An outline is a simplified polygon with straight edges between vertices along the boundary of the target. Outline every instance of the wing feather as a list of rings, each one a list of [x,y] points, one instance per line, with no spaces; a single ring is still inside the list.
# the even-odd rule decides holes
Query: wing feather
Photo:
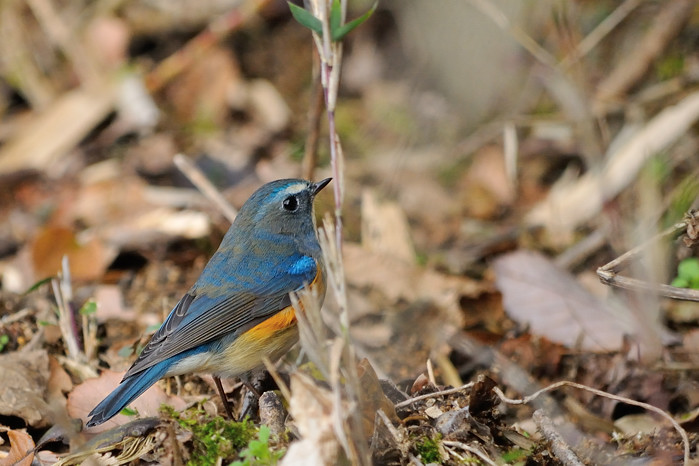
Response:
[[[310,283],[318,272],[318,263],[313,260],[313,268],[299,274],[277,273],[259,283],[252,291],[241,291],[234,288],[228,293],[210,297],[203,293],[198,295],[196,286],[179,301],[160,328],[153,336],[124,377],[126,378],[143,371],[166,359],[193,348],[216,340],[231,333],[242,333],[287,307],[291,304],[289,293],[300,290],[305,284]],[[282,271],[290,269],[281,266]]]

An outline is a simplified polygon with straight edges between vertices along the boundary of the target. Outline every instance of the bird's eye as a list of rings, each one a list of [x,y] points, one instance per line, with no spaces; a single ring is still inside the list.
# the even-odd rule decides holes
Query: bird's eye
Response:
[[[298,208],[298,201],[296,197],[297,196],[289,196],[283,200],[283,208],[288,211],[293,212],[297,210]]]

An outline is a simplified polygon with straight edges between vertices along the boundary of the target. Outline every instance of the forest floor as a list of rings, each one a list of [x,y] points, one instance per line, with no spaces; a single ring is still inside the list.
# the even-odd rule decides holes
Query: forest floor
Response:
[[[209,1],[193,9],[182,2],[108,2],[35,0],[0,4],[0,406],[0,464],[343,464],[620,464],[699,464],[699,215],[699,134],[699,11],[694,0],[542,3],[504,27],[498,2],[472,1],[454,11],[454,22],[420,9],[419,2],[388,1],[346,38],[336,120],[345,162],[333,171],[312,34],[292,18],[285,1]],[[325,329],[311,318],[299,324],[314,334],[254,381],[260,400],[237,380],[223,380],[239,422],[227,421],[212,377],[200,373],[161,380],[127,409],[103,425],[83,429],[89,411],[112,390],[167,314],[194,282],[226,232],[234,212],[261,184],[279,178],[336,178],[342,173],[344,237],[340,278],[347,284],[341,297],[330,284],[322,313]],[[460,15],[477,16],[515,48],[505,59],[473,28],[471,41],[493,55],[464,75],[446,70],[461,59],[450,45],[464,44]],[[333,188],[324,190],[315,202],[319,227],[334,214]],[[349,17],[361,16],[372,4],[360,1]],[[491,83],[498,93],[476,103]],[[512,67],[490,69],[496,60]]]

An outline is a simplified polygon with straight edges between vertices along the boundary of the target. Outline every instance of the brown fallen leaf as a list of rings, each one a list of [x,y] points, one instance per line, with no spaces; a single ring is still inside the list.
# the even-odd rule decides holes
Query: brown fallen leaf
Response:
[[[461,321],[459,300],[463,296],[474,297],[484,291],[484,286],[480,283],[465,277],[447,275],[428,268],[423,268],[406,261],[388,255],[375,253],[355,244],[348,243],[344,244],[344,259],[345,271],[348,283],[354,287],[379,291],[390,303],[396,303],[402,300],[412,303],[422,300],[430,302],[447,311],[449,323],[457,323]]]
[[[7,174],[27,169],[46,170],[53,166],[82,140],[113,108],[116,95],[117,83],[106,80],[102,85],[88,86],[65,93],[42,112],[33,116],[0,150],[0,174]]]
[[[367,359],[363,359],[357,366],[357,371],[359,379],[359,386],[362,387],[362,395],[360,399],[362,414],[363,430],[365,435],[369,436],[373,435],[376,413],[380,408],[386,414],[391,421],[398,423],[399,419],[396,413],[394,405],[385,395],[375,371]]]
[[[570,273],[556,266],[541,254],[530,251],[519,251],[499,257],[494,263],[496,275],[496,283],[502,294],[505,309],[512,319],[530,327],[532,332],[572,348],[579,347],[584,350],[595,351],[618,350],[621,346],[624,335],[633,334],[635,329],[618,311],[585,290]]]
[[[55,275],[61,268],[61,263],[63,256],[68,256],[72,279],[83,281],[95,280],[102,276],[107,267],[115,257],[116,251],[106,245],[96,236],[83,241],[79,239],[75,232],[68,228],[59,226],[48,226],[43,228],[38,232],[30,246],[33,266],[36,280]]]
[[[65,403],[65,393],[68,393],[73,388],[73,384],[71,378],[56,359],[52,355],[49,358],[49,369],[50,371],[47,388],[48,393],[47,398],[51,404],[58,402],[63,406]]]
[[[376,195],[373,191],[365,189],[362,194],[362,207],[361,211],[362,223],[362,245],[369,250],[398,258],[410,263],[415,260],[416,254],[410,236],[410,230],[406,216],[401,207],[395,202],[385,201],[379,202]]]
[[[491,145],[482,148],[474,154],[472,163],[460,182],[458,190],[462,204],[470,217],[485,219],[493,218],[502,213],[503,208],[510,206],[515,198],[515,189],[506,171],[504,152],[499,146]]]
[[[175,117],[184,122],[203,124],[215,127],[222,127],[229,110],[228,95],[232,88],[241,83],[240,71],[234,56],[228,50],[218,46],[214,46],[205,54],[198,57],[167,88],[166,93]]]
[[[32,450],[34,449],[34,443],[31,436],[29,436],[24,430],[10,430],[7,432],[10,442],[10,450],[7,456],[0,459],[0,466],[30,466],[34,458],[34,454]]]
[[[87,422],[89,412],[117,386],[123,377],[124,372],[116,372],[105,369],[99,377],[87,380],[73,389],[68,396],[67,410],[71,417],[82,419],[83,423]],[[161,404],[171,405],[175,410],[183,410],[186,406],[186,402],[178,396],[174,395],[169,396],[156,383],[129,405],[137,411],[141,417],[152,416],[158,416]],[[113,427],[130,422],[134,418],[119,414],[103,424],[87,429],[91,433],[98,433],[103,432]]]
[[[2,374],[2,383],[0,383],[0,415],[18,417],[32,427],[44,427],[50,423],[50,411],[45,400],[47,383],[49,379],[49,361],[47,352],[43,349],[29,352],[15,352],[0,356],[0,374]]]

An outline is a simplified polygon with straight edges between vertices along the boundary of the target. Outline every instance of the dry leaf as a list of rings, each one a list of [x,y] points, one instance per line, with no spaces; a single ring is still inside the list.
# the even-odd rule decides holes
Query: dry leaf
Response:
[[[462,186],[459,190],[462,199],[466,201],[462,204],[471,217],[483,219],[492,218],[500,214],[504,207],[511,205],[514,200],[515,194],[514,187],[506,171],[504,154],[502,149],[498,146],[490,145],[482,148],[474,155],[472,163],[460,184]]]
[[[73,389],[68,396],[67,411],[72,418],[81,418],[85,424],[88,418],[88,413],[114,389],[119,385],[124,373],[105,370],[99,377],[87,380]],[[186,406],[186,402],[181,398],[175,395],[168,396],[156,383],[129,405],[137,411],[141,417],[158,416],[161,404],[168,404],[176,410],[183,410]],[[91,433],[103,432],[113,427],[130,422],[134,418],[119,414],[103,424],[87,429]]]
[[[634,330],[632,326],[625,322],[606,304],[586,291],[568,272],[557,267],[541,254],[529,251],[518,251],[498,258],[494,264],[497,285],[503,295],[505,309],[512,319],[529,326],[532,332],[569,347],[593,351],[616,350],[620,348],[624,335],[632,334]]]
[[[95,280],[101,277],[108,266],[117,254],[115,250],[106,246],[99,238],[94,237],[81,241],[71,229],[58,226],[47,226],[39,231],[30,246],[34,271],[36,280],[55,275],[61,268],[61,263],[63,256],[68,256],[72,278],[76,280],[87,281]]]
[[[362,413],[363,430],[365,435],[369,436],[373,435],[375,423],[376,413],[379,409],[383,410],[390,420],[395,423],[399,422],[394,405],[385,395],[375,371],[367,359],[365,357],[357,366],[357,372],[359,380],[359,386],[363,388],[360,400]]]
[[[116,84],[110,83],[105,85],[78,89],[64,94],[51,104],[51,106],[35,117],[0,148],[0,174],[6,174],[25,169],[47,170],[69,151],[73,149],[113,108],[116,94]]]
[[[8,456],[0,459],[0,466],[30,466],[34,458],[34,453],[29,451],[34,450],[34,443],[32,437],[24,431],[14,430],[9,430],[7,434],[9,438],[11,446]]]
[[[362,192],[362,209],[361,213],[362,223],[362,246],[371,251],[392,256],[410,263],[414,262],[416,255],[410,236],[410,231],[407,219],[402,209],[397,203],[386,201],[379,202],[374,191],[366,189]]]
[[[340,452],[340,445],[334,433],[333,395],[330,391],[318,387],[310,377],[298,372],[291,375],[291,389],[290,412],[295,420],[301,439],[291,444],[281,463],[282,466],[328,466],[338,464]]]
[[[167,93],[168,101],[172,107],[175,115],[181,121],[222,127],[229,110],[227,98],[230,88],[240,82],[240,72],[234,58],[228,50],[218,46],[213,46],[205,54],[198,57],[168,87]]]
[[[277,133],[283,130],[288,126],[291,112],[283,98],[278,91],[268,80],[258,79],[250,82],[247,88],[247,95],[253,116],[260,124],[265,129],[271,133]]]
[[[446,275],[430,269],[422,268],[391,256],[372,252],[352,243],[345,243],[344,248],[344,259],[345,271],[348,283],[353,287],[376,290],[383,294],[391,303],[396,303],[402,300],[412,303],[422,300],[432,302],[440,308],[448,312],[448,323],[457,323],[461,321],[459,300],[462,296],[475,297],[483,291],[483,285],[465,277]]]
[[[0,386],[0,416],[17,416],[33,427],[44,427],[50,423],[50,413],[45,400],[46,390],[49,377],[49,365],[48,354],[44,349],[30,352],[15,352],[0,356],[0,374],[2,374],[2,382]]]
[[[49,371],[50,369],[49,379],[47,387],[48,393],[47,398],[52,404],[58,400],[63,406],[65,402],[65,394],[71,391],[73,387],[72,380],[68,374],[54,357],[50,355],[49,360]]]
[[[94,295],[94,299],[97,305],[96,315],[98,322],[103,323],[110,319],[119,319],[129,321],[136,321],[139,316],[133,309],[128,309],[124,307],[123,293],[121,287],[117,285],[99,285],[95,290]]]

